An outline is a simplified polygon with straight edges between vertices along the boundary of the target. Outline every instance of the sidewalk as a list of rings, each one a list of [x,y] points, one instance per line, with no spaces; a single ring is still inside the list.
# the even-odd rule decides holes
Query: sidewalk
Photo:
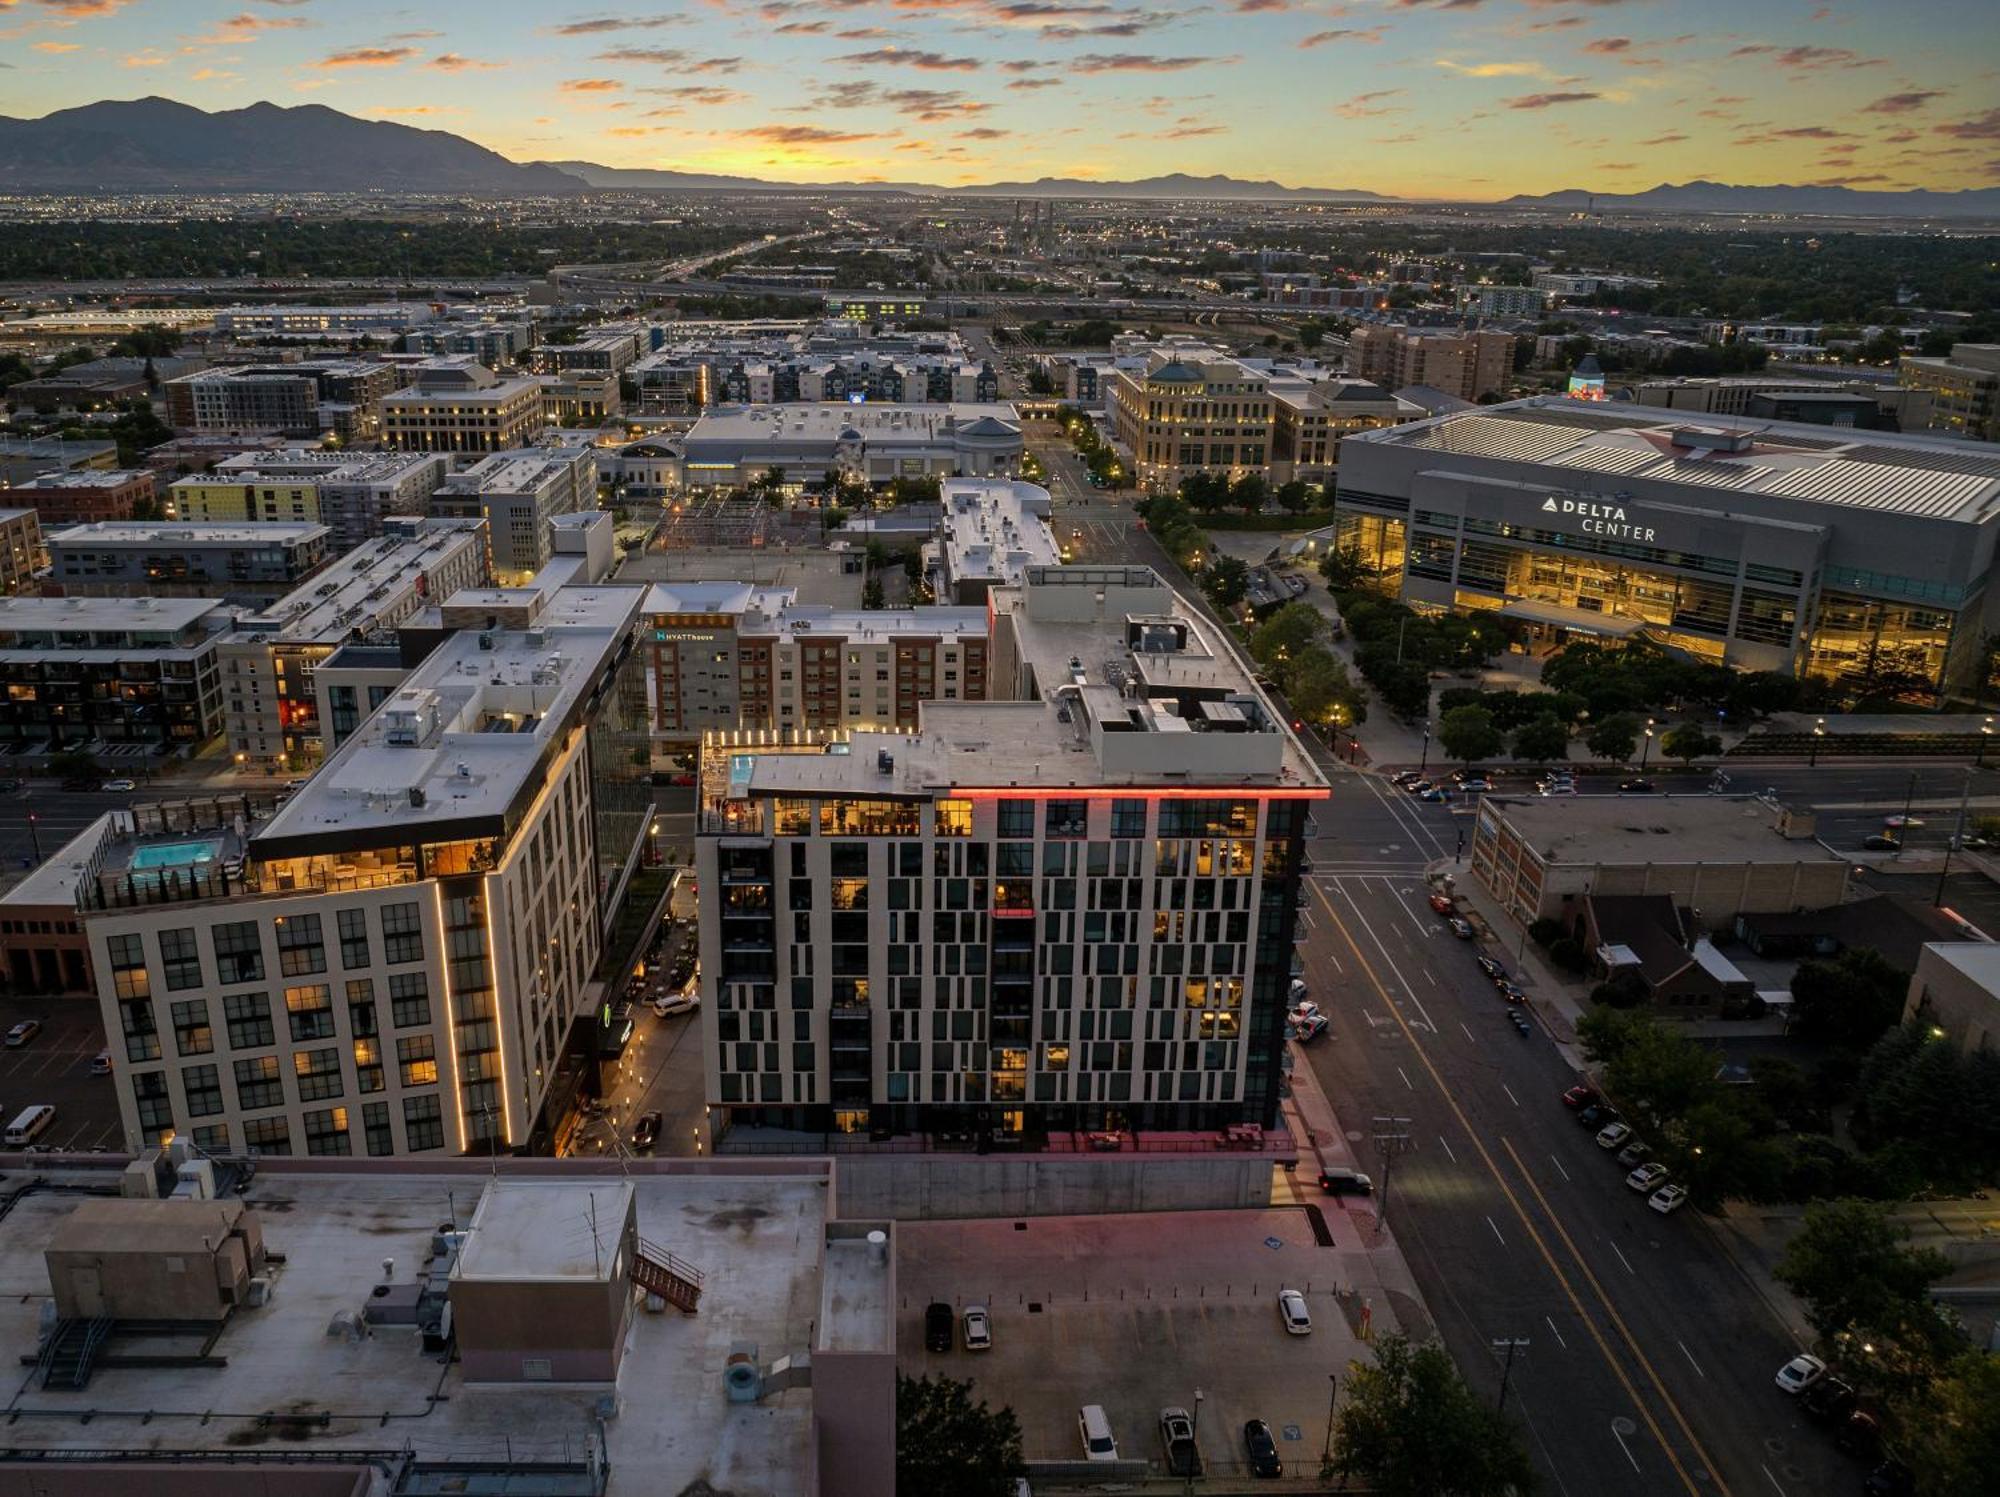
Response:
[[[1396,1331],[1418,1342],[1437,1335],[1436,1324],[1390,1228],[1382,1222],[1373,1196],[1326,1196],[1316,1188],[1319,1169],[1330,1166],[1359,1167],[1352,1143],[1301,1047],[1294,1046],[1295,1066],[1290,1075],[1292,1095],[1281,1108],[1301,1150],[1296,1173],[1279,1172],[1273,1191],[1273,1204],[1317,1205],[1325,1215],[1340,1257],[1342,1276],[1364,1309],[1373,1307],[1373,1332]],[[1329,1035],[1318,1043],[1335,1043]]]

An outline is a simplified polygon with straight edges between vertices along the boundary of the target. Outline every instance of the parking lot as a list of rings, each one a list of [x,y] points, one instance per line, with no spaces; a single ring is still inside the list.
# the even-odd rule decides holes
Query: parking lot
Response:
[[[1243,1423],[1257,1417],[1271,1424],[1287,1477],[1316,1475],[1326,1436],[1332,1373],[1345,1382],[1349,1362],[1363,1353],[1361,1296],[1341,1293],[1345,1265],[1363,1258],[1360,1236],[1341,1209],[1327,1203],[1335,1244],[1322,1248],[1299,1209],[1123,1216],[910,1222],[898,1226],[898,1346],[900,1371],[974,1379],[976,1395],[1011,1403],[1022,1424],[1024,1455],[1030,1461],[1080,1461],[1078,1409],[1089,1402],[1106,1409],[1121,1459],[1150,1461],[1155,1475],[1166,1473],[1157,1419],[1163,1406],[1195,1409],[1201,1392],[1197,1442],[1210,1477],[1246,1477]],[[993,1349],[932,1354],[924,1349],[924,1310],[932,1300],[989,1307]],[[1281,1286],[1305,1291],[1314,1328],[1308,1336],[1285,1333],[1275,1303]],[[1377,1331],[1394,1330],[1387,1305],[1369,1306]]]
[[[123,1142],[113,1078],[89,1074],[90,1061],[106,1044],[95,1001],[70,998],[11,998],[0,999],[0,1031],[25,1018],[41,1021],[43,1029],[23,1047],[0,1050],[0,1122],[10,1120],[31,1105],[52,1104],[57,1108],[55,1122],[39,1141],[44,1148],[120,1150]]]

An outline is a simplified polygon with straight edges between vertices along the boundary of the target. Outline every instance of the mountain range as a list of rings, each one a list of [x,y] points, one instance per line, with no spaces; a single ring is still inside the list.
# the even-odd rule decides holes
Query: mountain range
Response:
[[[1396,202],[1396,198],[1352,188],[1288,187],[1275,182],[1175,173],[1126,182],[1045,177],[950,188],[911,182],[792,183],[664,169],[610,167],[587,161],[516,162],[452,133],[357,118],[318,104],[283,107],[266,102],[212,113],[168,99],[152,97],[128,101],[102,101],[27,120],[0,116],[0,192],[241,191],[555,193],[596,189],[896,192],[930,196]],[[1696,181],[1629,194],[1595,193],[1582,189],[1507,198],[1506,205],[1563,209],[1903,216],[2000,217],[2000,188],[1892,191],[1789,185],[1754,186]]]
[[[1834,186],[1790,185],[1746,186],[1698,180],[1682,184],[1663,183],[1640,193],[1622,194],[1570,189],[1542,195],[1517,195],[1506,200],[1507,205],[1673,212],[1770,213],[1877,216],[2000,216],[2000,187],[1941,192],[1924,189],[1881,191]]]

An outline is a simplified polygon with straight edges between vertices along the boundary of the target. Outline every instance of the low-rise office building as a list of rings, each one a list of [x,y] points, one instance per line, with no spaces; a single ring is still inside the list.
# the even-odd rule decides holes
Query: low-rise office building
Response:
[[[954,479],[941,485],[942,514],[936,541],[923,549],[935,596],[962,605],[982,605],[994,586],[1019,586],[1030,567],[1057,565],[1064,558],[1049,524],[1051,501],[1048,490],[1022,480],[998,479]]]
[[[281,451],[248,453],[218,460],[210,474],[174,485],[174,511],[182,518],[268,520],[308,509],[330,529],[334,549],[345,551],[382,534],[384,520],[394,516],[422,516],[430,496],[450,471],[450,458],[442,454],[349,451],[293,448]]]
[[[1837,904],[1845,893],[1849,862],[1814,839],[1812,820],[1745,797],[1525,797],[1487,795],[1480,799],[1471,850],[1471,874],[1521,923],[1554,918],[1581,937],[1584,896],[1666,896],[1694,913],[1695,934],[1728,929],[1740,913],[1810,909]]]
[[[280,304],[265,306],[236,306],[217,309],[213,315],[216,333],[249,338],[268,336],[299,338],[335,337],[345,340],[364,335],[397,335],[434,320],[438,313],[430,302],[414,301],[383,304],[351,305],[324,305]]]
[[[709,1103],[742,1124],[875,1133],[944,1130],[1026,1142],[1053,1129],[1197,1129],[1276,1124],[1296,907],[1311,805],[1326,795],[1326,782],[1255,687],[1247,665],[1146,568],[1072,566],[1031,569],[1022,586],[992,593],[994,701],[926,701],[913,732],[859,732],[834,745],[736,746],[703,757],[698,837],[703,1044]]]
[[[1119,371],[1106,403],[1118,444],[1133,457],[1136,478],[1142,486],[1173,488],[1185,477],[1201,471],[1224,473],[1233,478],[1252,472],[1262,474],[1271,459],[1273,417],[1268,375],[1232,358],[1165,351],[1149,355],[1144,371]]]
[[[1923,699],[1969,686],[1983,661],[1982,640],[2000,624],[2000,602],[1988,584],[2000,529],[2000,459],[1943,439],[1867,432],[1844,437],[1822,426],[1749,420],[1697,424],[1663,411],[1540,397],[1352,437],[1346,441],[1337,493],[1337,540],[1416,607],[1488,610],[1526,623],[1536,641],[1641,635],[1702,660],[1829,679],[1861,691]]]
[[[48,563],[38,512],[32,508],[0,508],[0,594],[10,595],[35,588],[37,575]]]
[[[798,404],[717,408],[702,415],[678,443],[682,456],[681,484],[695,488],[744,486],[774,468],[795,482],[818,482],[830,469],[851,474],[870,484],[886,484],[896,478],[1005,477],[1017,470],[1024,448],[1018,414],[1011,404],[930,406],[847,404]]]
[[[619,374],[574,370],[562,373],[537,376],[542,395],[545,420],[556,427],[595,426],[622,413],[624,406]]]
[[[534,343],[534,329],[531,323],[520,321],[475,321],[431,324],[413,328],[404,333],[401,344],[407,353],[430,355],[466,355],[491,368],[498,368],[512,363]]]
[[[576,1103],[597,1044],[592,1016],[603,932],[642,847],[651,803],[615,729],[636,698],[643,729],[643,665],[631,652],[642,588],[598,588],[561,623],[538,631],[460,632],[443,643],[271,818],[245,828],[232,819],[191,826],[176,806],[116,814],[79,892],[126,1131],[139,1147],[182,1136],[210,1154],[450,1154],[521,1149],[544,1152]]]
[[[428,499],[430,513],[439,517],[480,518],[488,523],[495,573],[518,580],[539,570],[552,554],[551,524],[555,517],[598,508],[596,448],[584,445],[523,448],[489,457],[447,477]]]
[[[50,596],[202,596],[238,602],[266,601],[293,590],[327,565],[332,555],[327,527],[313,522],[249,524],[194,524],[174,521],[96,523],[63,528],[47,537],[49,568],[44,590]]]
[[[74,471],[46,472],[0,492],[9,504],[35,510],[45,531],[68,524],[132,519],[135,508],[148,511],[158,500],[156,474],[144,469],[85,468]]]
[[[0,608],[0,739],[26,746],[83,745],[93,740],[146,745],[158,751],[195,748],[222,728],[222,705],[217,649],[232,617],[217,598],[4,598]]]
[[[2000,441],[2000,345],[1959,343],[1944,357],[1905,356],[1900,362],[1901,384],[1930,393],[1931,400],[1929,424],[1935,429],[1986,442]]]
[[[504,378],[469,358],[438,359],[416,366],[412,385],[384,398],[381,404],[382,440],[388,446],[406,451],[483,455],[525,445],[544,423],[542,386],[531,376]]]
[[[2000,1051],[2000,945],[1986,940],[1926,944],[1922,947],[1911,979],[1903,1021],[1926,1024],[1941,1039],[1968,1053]]]
[[[483,520],[433,520],[392,521],[389,533],[344,555],[324,572],[257,613],[242,615],[220,648],[229,750],[240,762],[296,768],[318,761],[324,751],[314,673],[318,663],[344,643],[394,628],[426,606],[489,576],[486,530]]]

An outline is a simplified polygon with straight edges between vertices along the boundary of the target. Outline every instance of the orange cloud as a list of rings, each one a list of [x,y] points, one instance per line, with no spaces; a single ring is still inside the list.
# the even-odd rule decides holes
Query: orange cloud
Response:
[[[405,47],[357,47],[330,54],[314,65],[322,69],[337,69],[353,67],[384,67],[398,65],[416,55],[416,48]]]

